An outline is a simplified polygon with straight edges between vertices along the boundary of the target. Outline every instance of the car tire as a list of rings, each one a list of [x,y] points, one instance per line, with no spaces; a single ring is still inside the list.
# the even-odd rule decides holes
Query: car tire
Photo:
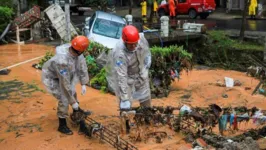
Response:
[[[208,14],[200,14],[200,18],[203,19],[208,19],[206,18],[210,15]]]
[[[197,17],[197,13],[195,9],[190,9],[189,12],[189,17],[192,19],[196,19]]]
[[[158,10],[158,13],[159,17],[165,16],[166,14],[165,10],[161,8],[161,9]]]
[[[79,11],[78,14],[79,16],[83,16],[84,15],[84,11]]]

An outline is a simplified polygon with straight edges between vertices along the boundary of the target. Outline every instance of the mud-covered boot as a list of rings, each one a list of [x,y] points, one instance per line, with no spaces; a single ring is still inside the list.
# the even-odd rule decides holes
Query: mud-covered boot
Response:
[[[64,134],[69,135],[73,135],[73,133],[67,126],[66,119],[64,118],[59,118],[59,124],[58,131]]]

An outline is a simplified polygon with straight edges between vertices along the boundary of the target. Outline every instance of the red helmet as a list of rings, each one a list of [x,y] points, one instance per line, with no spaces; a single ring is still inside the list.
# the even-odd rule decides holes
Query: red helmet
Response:
[[[130,43],[128,44],[133,43],[137,43],[140,37],[139,38],[139,33],[137,28],[131,25],[128,25],[124,27],[122,31],[122,38],[125,43]]]
[[[87,37],[83,36],[77,36],[72,40],[71,45],[75,50],[82,52],[86,50],[89,45],[90,42],[89,41]]]

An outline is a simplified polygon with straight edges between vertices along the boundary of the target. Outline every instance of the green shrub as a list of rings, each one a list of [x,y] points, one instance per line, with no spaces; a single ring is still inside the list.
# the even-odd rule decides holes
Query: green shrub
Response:
[[[84,52],[84,57],[85,57],[88,68],[88,70],[90,78],[92,78],[97,74],[100,72],[101,68],[101,66],[100,66],[96,63],[96,59],[100,54],[102,52],[106,52],[107,54],[110,49],[104,46],[103,45],[96,42],[91,42],[89,47],[88,48],[86,52]]]
[[[10,23],[11,19],[12,19],[13,11],[11,8],[7,7],[0,6],[0,33],[1,33],[5,30],[6,26]]]
[[[90,82],[90,85],[95,88],[101,90],[102,92],[106,92],[108,91],[107,86],[108,85],[106,77],[106,72],[105,68],[102,68],[99,73],[92,78]]]
[[[226,34],[224,31],[209,31],[206,40],[202,43],[194,45],[190,45],[190,48],[191,46],[193,50],[192,50],[196,57],[198,63],[206,65],[212,67],[219,67],[219,68],[235,70],[242,71],[246,71],[246,70],[249,66],[253,64],[253,63],[249,57],[252,55],[258,56],[260,60],[261,59],[261,55],[260,55],[263,51],[264,50],[264,46],[254,42],[249,42],[245,41],[241,42],[236,39],[232,39],[228,36]]]
[[[0,6],[5,7],[13,8],[13,0],[0,0]]]

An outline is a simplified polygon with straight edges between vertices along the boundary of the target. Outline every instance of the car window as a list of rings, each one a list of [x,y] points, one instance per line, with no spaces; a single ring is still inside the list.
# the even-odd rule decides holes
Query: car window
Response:
[[[186,3],[187,0],[178,0],[178,3]]]
[[[115,22],[110,20],[108,20],[97,18],[94,24],[93,31],[93,33],[109,37],[118,39],[121,37],[123,26],[124,28],[124,24]]]

